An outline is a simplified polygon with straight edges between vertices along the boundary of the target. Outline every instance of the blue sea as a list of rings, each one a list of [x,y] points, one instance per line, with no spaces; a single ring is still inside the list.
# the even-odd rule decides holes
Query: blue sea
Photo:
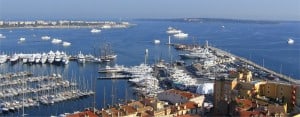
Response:
[[[203,44],[207,40],[209,44],[248,59],[275,71],[279,72],[296,79],[300,79],[300,22],[285,22],[269,23],[222,21],[198,22],[191,22],[168,20],[130,20],[128,21],[137,25],[126,29],[104,29],[100,33],[94,34],[90,33],[90,28],[52,29],[0,29],[0,33],[7,37],[4,39],[0,39],[0,52],[5,54],[22,53],[33,53],[55,51],[64,51],[69,54],[74,55],[79,53],[99,55],[99,49],[106,43],[110,43],[113,50],[119,57],[112,63],[128,66],[138,65],[144,61],[144,53],[147,48],[149,51],[149,57],[147,62],[151,64],[161,59],[168,61],[173,61],[179,59],[178,54],[181,53],[166,45],[168,41],[168,35],[166,31],[169,25],[189,34],[189,38],[181,39],[171,38],[172,43],[191,43]],[[126,80],[97,80],[96,78],[100,76],[97,71],[100,67],[104,67],[106,64],[87,63],[84,65],[77,64],[77,62],[70,62],[67,66],[48,65],[26,65],[21,63],[13,65],[7,64],[0,65],[0,72],[3,73],[26,70],[32,72],[36,75],[46,75],[54,73],[61,73],[65,79],[77,79],[77,81],[85,81],[89,83],[79,85],[89,85],[92,89],[95,85],[96,95],[81,99],[70,100],[60,103],[52,105],[41,105],[37,107],[25,109],[25,113],[31,116],[43,116],[58,115],[62,113],[78,111],[82,110],[87,107],[92,107],[95,98],[96,106],[99,109],[117,102],[122,102],[126,96],[126,91],[128,92],[127,99],[137,99]],[[52,38],[58,38],[73,43],[68,47],[53,44],[49,41],[41,40],[41,36],[49,35]],[[295,39],[295,43],[292,45],[286,44],[289,38]],[[24,37],[27,39],[22,43],[18,43],[19,37]],[[8,114],[14,116],[21,115],[22,111]],[[154,39],[158,39],[162,42],[158,44],[153,43]]]

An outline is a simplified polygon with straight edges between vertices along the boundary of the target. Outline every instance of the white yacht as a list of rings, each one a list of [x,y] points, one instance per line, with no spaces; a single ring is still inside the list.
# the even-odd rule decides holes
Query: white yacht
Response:
[[[43,53],[41,57],[41,62],[42,64],[46,63],[47,59],[47,54],[45,53]]]
[[[62,52],[56,51],[55,54],[55,60],[53,60],[57,63],[60,63],[62,58],[61,53]]]
[[[187,33],[179,32],[181,33],[174,34],[174,37],[180,38],[184,38],[188,37],[188,34]]]
[[[8,58],[8,56],[4,54],[0,55],[0,64],[2,64],[6,62]]]
[[[51,41],[53,44],[58,44],[62,42],[62,40],[55,38]]]
[[[165,32],[169,34],[174,34],[181,33],[183,31],[173,28],[174,27],[169,27],[167,31]]]
[[[81,63],[85,63],[85,56],[80,52],[82,51],[80,51],[77,57],[78,57],[78,62]]]
[[[15,53],[10,59],[11,64],[12,63],[16,63],[19,59],[19,55]]]
[[[0,34],[0,40],[1,38],[5,38],[7,37],[2,34]]]
[[[64,41],[62,45],[65,47],[70,46],[72,44],[69,42]]]
[[[100,33],[102,31],[98,29],[93,29],[89,32],[94,33]]]
[[[47,57],[49,57],[47,59],[50,64],[54,62],[55,57],[55,53],[52,51],[49,52]]]
[[[35,56],[35,63],[40,63],[41,61],[41,57],[43,56],[39,53],[38,52]]]
[[[49,36],[42,36],[41,39],[44,40],[50,40],[52,38]]]
[[[288,45],[289,44],[294,44],[294,40],[290,38],[287,40]]]

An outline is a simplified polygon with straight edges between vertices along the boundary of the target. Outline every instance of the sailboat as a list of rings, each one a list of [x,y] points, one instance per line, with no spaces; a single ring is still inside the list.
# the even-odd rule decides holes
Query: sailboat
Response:
[[[100,57],[101,62],[102,61],[109,62],[114,60],[117,56],[118,55],[114,54],[110,46],[110,44],[106,44],[103,49],[102,51],[102,55]]]

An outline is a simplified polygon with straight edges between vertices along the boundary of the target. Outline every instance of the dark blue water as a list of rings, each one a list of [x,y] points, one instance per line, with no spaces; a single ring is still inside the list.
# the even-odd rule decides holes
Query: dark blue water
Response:
[[[103,30],[98,34],[92,34],[88,28],[70,29],[1,29],[0,33],[4,34],[6,39],[0,39],[0,51],[8,54],[24,52],[24,53],[47,52],[51,50],[55,50],[65,51],[69,54],[75,55],[80,51],[86,54],[99,54],[99,48],[105,43],[111,43],[113,50],[119,55],[115,63],[127,66],[137,65],[144,62],[144,55],[145,49],[149,49],[149,63],[155,63],[160,57],[167,61],[178,59],[178,52],[163,44],[168,42],[168,35],[164,32],[170,26],[180,29],[189,34],[189,38],[185,39],[171,39],[175,43],[198,43],[202,44],[207,40],[213,45],[237,55],[242,56],[255,62],[262,65],[264,59],[264,66],[278,72],[279,72],[282,65],[282,73],[300,80],[300,23],[284,23],[272,24],[240,23],[228,22],[188,23],[184,22],[160,21],[140,21],[136,20],[131,22],[138,25],[127,29],[113,29]],[[120,102],[125,99],[126,89],[128,92],[127,98],[134,99],[136,98],[126,80],[119,80],[115,81],[107,80],[95,80],[99,75],[97,72],[98,68],[106,64],[90,64],[80,65],[75,62],[71,62],[66,66],[42,65],[29,65],[17,64],[13,66],[6,64],[0,66],[0,72],[20,71],[24,70],[33,72],[37,75],[43,75],[53,73],[61,73],[67,79],[87,80],[90,86],[96,85],[96,94],[95,99],[97,108],[101,108],[113,102]],[[94,97],[92,97],[82,99],[72,100],[61,103],[48,106],[41,106],[34,108],[25,109],[25,113],[31,115],[57,115],[61,113],[77,111],[87,107],[93,106]],[[45,34],[54,38],[58,38],[72,43],[71,47],[64,47],[60,45],[55,45],[48,41],[40,40]],[[286,41],[289,37],[295,40],[295,44],[289,46]],[[157,45],[153,44],[153,39],[161,39],[161,44]],[[18,43],[19,37],[26,37],[25,43]],[[17,115],[21,114],[19,111],[11,115]],[[104,96],[106,104],[104,106]],[[223,24],[226,28],[222,28]]]

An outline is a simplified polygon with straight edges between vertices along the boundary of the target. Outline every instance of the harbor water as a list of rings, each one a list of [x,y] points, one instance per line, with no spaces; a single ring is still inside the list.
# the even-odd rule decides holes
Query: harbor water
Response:
[[[51,105],[41,105],[37,107],[25,108],[25,114],[33,116],[43,116],[58,115],[62,113],[78,111],[88,107],[93,107],[95,102],[95,106],[99,109],[115,103],[120,103],[127,99],[136,99],[138,98],[133,92],[129,83],[125,80],[96,80],[102,75],[97,72],[100,67],[104,67],[108,64],[116,64],[128,66],[138,65],[144,62],[145,49],[149,49],[147,63],[152,64],[156,62],[160,59],[167,61],[174,61],[179,59],[178,54],[182,53],[165,44],[168,40],[167,28],[171,26],[181,30],[189,34],[188,38],[182,39],[171,37],[171,43],[202,44],[207,40],[211,45],[245,58],[274,71],[279,72],[296,79],[300,79],[300,23],[296,22],[263,23],[251,22],[228,22],[224,21],[198,22],[168,21],[170,20],[130,20],[129,22],[136,24],[135,26],[124,29],[104,29],[99,33],[91,33],[89,28],[66,28],[54,29],[50,28],[42,29],[32,29],[28,28],[24,29],[0,29],[0,33],[7,37],[0,40],[0,52],[6,54],[11,55],[15,53],[39,53],[59,50],[65,52],[70,55],[77,55],[80,51],[84,54],[92,54],[99,57],[101,47],[108,43],[117,55],[117,59],[110,63],[90,63],[80,64],[73,60],[67,65],[33,64],[31,65],[20,62],[13,65],[6,63],[0,65],[0,73],[23,71],[28,71],[34,73],[34,75],[47,75],[55,73],[62,74],[63,79],[75,79],[81,85],[87,86],[96,91],[96,95],[78,99],[70,100]],[[49,40],[42,40],[41,36],[48,36],[72,43],[71,46],[65,47],[60,44],[54,44]],[[8,114],[13,116],[22,115],[22,110]],[[289,38],[295,39],[295,43],[291,45],[286,43]],[[18,42],[21,37],[27,38],[22,42]],[[154,40],[160,40],[160,44],[154,44]]]

